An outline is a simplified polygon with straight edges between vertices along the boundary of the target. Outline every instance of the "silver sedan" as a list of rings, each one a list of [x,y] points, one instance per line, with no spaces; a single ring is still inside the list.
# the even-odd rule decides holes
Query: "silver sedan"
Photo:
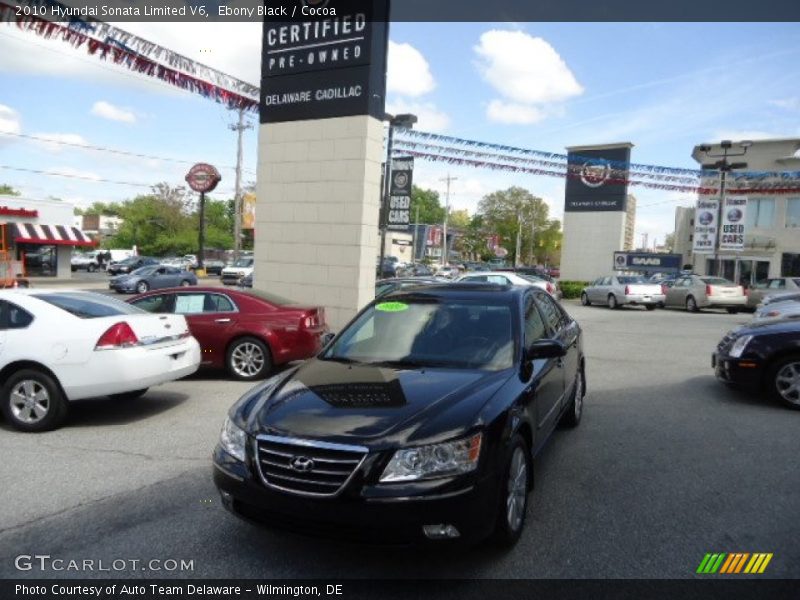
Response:
[[[747,306],[751,308],[755,308],[767,297],[777,294],[796,292],[800,292],[800,278],[796,277],[782,277],[769,279],[756,285],[748,291]]]
[[[747,298],[742,287],[729,280],[723,278],[712,276],[687,275],[678,278],[673,286],[667,289],[666,293],[665,306],[685,308],[689,312],[697,312],[704,308],[724,308],[730,313],[738,312],[746,307]]]
[[[582,290],[581,297],[581,302],[585,307],[594,304],[606,305],[613,309],[618,308],[626,304],[635,305],[643,305],[648,310],[653,310],[665,300],[661,285],[648,282],[644,277],[631,275],[614,275],[599,278]]]

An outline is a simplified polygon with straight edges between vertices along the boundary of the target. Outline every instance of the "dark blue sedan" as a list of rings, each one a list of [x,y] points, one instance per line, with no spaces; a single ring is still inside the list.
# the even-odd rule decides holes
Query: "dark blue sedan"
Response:
[[[161,265],[153,265],[140,268],[129,274],[121,275],[112,278],[109,283],[109,288],[120,293],[144,293],[150,290],[183,286],[197,285],[197,279],[194,273],[189,271],[184,271],[174,267]]]

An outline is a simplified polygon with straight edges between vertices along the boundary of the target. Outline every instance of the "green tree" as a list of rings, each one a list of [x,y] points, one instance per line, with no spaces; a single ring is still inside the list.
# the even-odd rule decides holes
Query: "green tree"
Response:
[[[5,184],[0,184],[0,195],[15,196],[20,196],[20,192],[15,189],[9,185]]]
[[[470,217],[468,212],[466,209],[451,211],[448,217],[448,226],[458,229],[464,229],[468,227],[470,223]]]
[[[411,200],[410,205],[410,218],[412,222],[417,222],[425,224],[443,224],[445,211],[440,202],[438,192],[428,189],[423,189],[416,186],[412,186]]]
[[[516,262],[516,247],[518,234],[521,239],[521,255],[518,262],[533,263],[536,259],[536,234],[549,228],[549,208],[543,199],[535,196],[529,191],[519,187],[512,187],[505,190],[494,192],[485,196],[479,203],[478,211],[483,217],[487,234],[496,234],[500,236],[500,244],[508,251],[510,261]]]

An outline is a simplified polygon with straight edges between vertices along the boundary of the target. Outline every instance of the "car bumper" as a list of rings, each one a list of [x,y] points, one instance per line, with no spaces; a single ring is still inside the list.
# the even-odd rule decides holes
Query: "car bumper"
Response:
[[[121,293],[136,293],[136,284],[119,284],[109,283],[109,289]]]
[[[174,343],[93,352],[89,361],[80,365],[65,365],[58,368],[57,374],[67,396],[71,400],[108,395],[147,388],[184,377],[197,371],[200,364],[200,347],[195,337],[187,337]]]
[[[665,295],[663,294],[642,295],[634,294],[624,296],[624,304],[641,305],[656,305],[665,301]]]
[[[732,297],[707,297],[706,301],[701,305],[704,307],[714,308],[745,307],[747,303],[747,296],[734,296]]]
[[[731,357],[725,354],[715,352],[712,356],[712,367],[715,371],[715,376],[722,381],[749,389],[759,389],[762,376],[762,367],[759,361],[750,358],[744,359]]]
[[[369,494],[378,486],[365,486],[358,494],[347,488],[339,497],[315,499],[270,489],[241,462],[233,458],[217,446],[214,452],[213,478],[226,509],[240,517],[265,523],[271,526],[315,536],[342,538],[358,541],[392,544],[410,544],[430,541],[423,532],[423,525],[453,524],[460,536],[447,540],[459,542],[477,541],[488,536],[493,531],[497,488],[490,479],[443,493],[415,494],[389,497]],[[416,487],[431,487],[430,481]]]
[[[234,274],[223,273],[221,276],[221,280],[223,284],[235,284],[242,280],[246,276],[243,274]]]

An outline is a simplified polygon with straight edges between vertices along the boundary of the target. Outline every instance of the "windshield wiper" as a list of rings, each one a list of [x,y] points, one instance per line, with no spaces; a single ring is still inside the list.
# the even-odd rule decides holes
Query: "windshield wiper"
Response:
[[[330,356],[326,357],[321,357],[321,360],[337,362],[345,364],[367,364],[362,361],[356,360],[348,357],[336,356]]]

